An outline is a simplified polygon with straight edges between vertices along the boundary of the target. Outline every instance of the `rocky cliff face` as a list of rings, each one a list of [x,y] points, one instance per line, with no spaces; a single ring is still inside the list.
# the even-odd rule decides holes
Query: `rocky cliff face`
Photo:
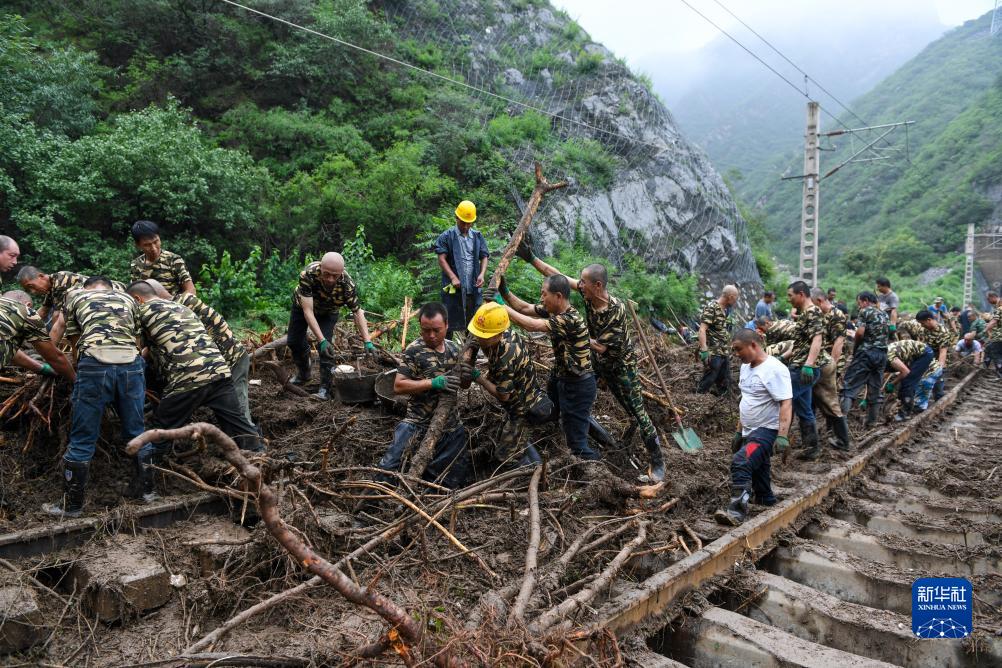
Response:
[[[549,198],[537,219],[535,243],[548,251],[556,240],[572,238],[576,230],[590,240],[594,251],[619,264],[627,254],[639,255],[652,271],[696,272],[709,292],[729,282],[741,285],[744,298],[753,302],[761,285],[744,224],[722,180],[705,155],[682,137],[668,110],[652,91],[601,45],[595,43],[568,17],[540,0],[441,0],[437,5],[448,20],[436,19],[445,37],[466,50],[465,80],[560,117],[553,120],[552,130],[564,138],[594,139],[615,161],[615,176],[601,185],[579,183]],[[536,155],[529,149],[512,157],[529,165]],[[561,175],[543,157],[547,175],[553,180]],[[524,108],[509,103],[508,114],[524,113]]]

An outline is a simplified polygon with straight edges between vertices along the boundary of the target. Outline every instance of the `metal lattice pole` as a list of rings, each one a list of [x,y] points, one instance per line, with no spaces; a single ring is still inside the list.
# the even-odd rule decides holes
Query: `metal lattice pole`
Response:
[[[820,176],[820,152],[819,148],[820,108],[818,103],[812,101],[807,104],[807,125],[805,139],[805,146],[801,224],[800,264],[799,269],[800,278],[812,287],[819,285],[818,266],[818,237]]]
[[[996,0],[992,20],[990,31],[990,36],[995,36],[1002,28],[1002,13],[1000,13],[1000,9],[1002,9],[1002,0]]]
[[[973,291],[974,257],[975,253],[974,238],[975,225],[969,223],[965,248],[966,257],[965,266],[965,272],[963,288],[963,297],[962,308],[966,309],[968,304],[972,303]]]

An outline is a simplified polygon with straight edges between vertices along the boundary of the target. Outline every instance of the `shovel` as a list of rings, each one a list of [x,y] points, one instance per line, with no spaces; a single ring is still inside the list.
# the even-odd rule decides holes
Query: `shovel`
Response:
[[[693,429],[683,427],[679,411],[674,406],[668,388],[645,333],[631,301],[627,300],[627,304],[629,308],[638,334],[641,340],[647,355],[655,369],[662,390],[673,414],[678,429],[670,434],[684,452],[694,452],[703,448],[703,443]]]

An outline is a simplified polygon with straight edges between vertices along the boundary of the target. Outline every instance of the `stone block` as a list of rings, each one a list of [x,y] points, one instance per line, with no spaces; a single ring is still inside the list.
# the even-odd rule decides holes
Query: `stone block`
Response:
[[[95,543],[70,571],[70,577],[78,592],[83,592],[83,603],[87,610],[102,621],[109,622],[160,607],[169,601],[171,594],[170,577],[160,563],[145,552],[145,543],[142,538],[118,535],[102,543]]]
[[[43,624],[43,615],[33,590],[27,586],[9,585],[0,587],[0,654],[6,654],[27,649],[41,641],[47,636],[48,630]]]
[[[203,576],[207,576],[222,569],[232,554],[241,549],[250,541],[251,535],[247,529],[225,518],[206,518],[191,527],[185,542],[192,547],[198,559],[199,568]]]

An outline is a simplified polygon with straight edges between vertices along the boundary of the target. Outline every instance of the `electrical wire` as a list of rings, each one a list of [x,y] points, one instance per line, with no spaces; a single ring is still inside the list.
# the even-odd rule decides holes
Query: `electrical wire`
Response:
[[[315,35],[336,43],[430,77],[527,109],[592,131],[627,140],[632,143],[646,145],[659,151],[665,149],[665,146],[643,141],[581,121],[557,114],[540,107],[513,99],[463,81],[434,72],[393,57],[292,22],[231,0],[220,0],[224,3],[302,31]]]

